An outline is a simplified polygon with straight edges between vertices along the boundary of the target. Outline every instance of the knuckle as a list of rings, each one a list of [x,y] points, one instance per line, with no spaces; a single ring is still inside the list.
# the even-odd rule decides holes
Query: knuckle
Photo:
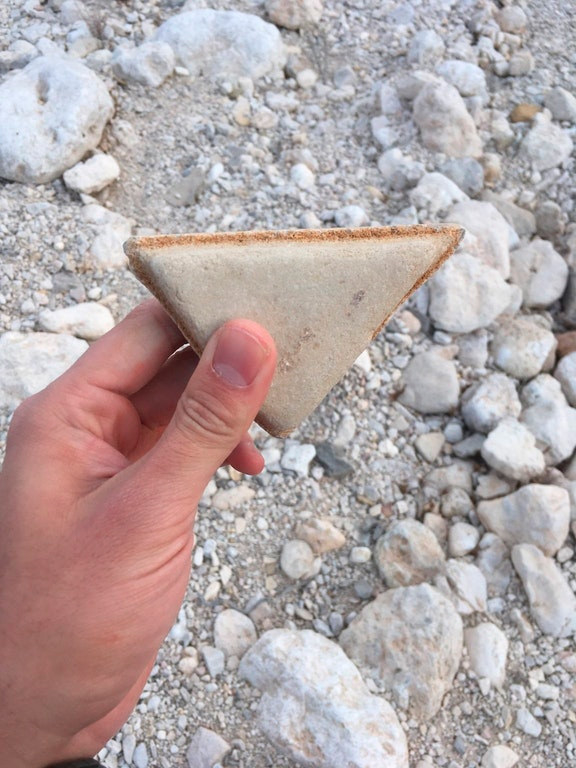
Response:
[[[232,411],[226,402],[217,393],[203,392],[184,393],[180,401],[180,406],[176,412],[176,425],[183,431],[194,436],[196,440],[207,443],[232,441],[238,432]]]

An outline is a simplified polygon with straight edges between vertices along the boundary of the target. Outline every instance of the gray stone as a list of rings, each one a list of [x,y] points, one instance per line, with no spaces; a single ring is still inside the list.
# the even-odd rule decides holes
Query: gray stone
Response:
[[[411,42],[408,52],[408,59],[409,63],[414,63],[421,66],[425,66],[433,64],[441,58],[445,50],[445,45],[441,37],[433,29],[426,29],[420,31],[415,34]]]
[[[458,357],[462,365],[482,370],[485,366],[488,358],[488,335],[485,329],[479,329],[478,331],[459,337],[458,342],[459,351],[458,352]]]
[[[552,200],[545,200],[540,203],[536,210],[536,224],[538,234],[544,239],[553,239],[564,232],[565,226],[565,215],[560,206]]]
[[[235,80],[241,77],[250,77],[254,80],[282,69],[286,61],[286,53],[278,28],[254,15],[235,11],[224,11],[209,9],[198,9],[175,15],[161,25],[156,34],[156,40],[168,43],[172,47],[178,64],[185,67],[194,76],[202,74],[210,78],[224,77]]]
[[[477,133],[474,122],[456,88],[443,82],[426,84],[417,95],[413,107],[413,116],[422,136],[422,141],[427,148],[455,157],[467,156],[478,157],[482,154],[482,143]]]
[[[511,288],[504,280],[499,272],[468,253],[460,251],[452,256],[431,279],[429,283],[430,300],[429,314],[436,327],[452,332],[467,333],[488,326],[501,314],[506,310],[511,300]]]
[[[526,31],[528,20],[525,11],[518,5],[507,5],[495,13],[495,18],[502,31],[513,34],[521,34]]]
[[[432,489],[433,493],[437,494],[456,489],[461,489],[468,493],[472,493],[472,475],[473,467],[471,463],[457,460],[448,465],[431,470],[425,478],[425,487]]]
[[[501,689],[504,685],[506,670],[506,661],[508,650],[508,641],[505,634],[494,624],[489,622],[484,622],[472,628],[465,629],[464,640],[468,653],[471,668],[479,678],[487,678],[494,687]]]
[[[296,580],[310,578],[318,573],[320,568],[320,559],[316,558],[312,549],[309,544],[302,540],[294,539],[286,542],[283,547],[280,559],[280,566],[282,570],[289,579]]]
[[[342,447],[336,446],[327,441],[325,441],[316,445],[316,461],[324,468],[325,474],[329,477],[333,477],[339,479],[345,478],[353,473],[354,468],[349,462],[344,459],[345,451]]]
[[[491,203],[502,215],[519,236],[529,238],[536,232],[536,222],[535,215],[530,211],[517,205],[516,204],[500,195],[489,190],[482,191],[482,199],[487,202]]]
[[[100,191],[117,179],[120,174],[120,168],[116,160],[110,155],[103,153],[97,153],[87,160],[79,163],[64,172],[63,176],[64,182],[68,188],[83,194],[91,195]]]
[[[201,649],[202,656],[207,669],[210,676],[214,678],[223,673],[225,669],[225,657],[224,653],[221,649],[210,646],[203,646]]]
[[[460,517],[466,517],[473,509],[473,505],[469,495],[463,488],[455,487],[448,490],[441,498],[441,513],[445,518]]]
[[[368,217],[365,210],[360,205],[348,205],[336,210],[334,217],[335,222],[338,227],[347,228],[353,228],[362,226],[368,223]]]
[[[480,542],[476,563],[486,578],[488,597],[505,595],[511,580],[513,570],[508,547],[497,535],[491,532],[486,532]]]
[[[571,406],[576,407],[576,351],[563,357],[555,368],[554,375],[560,383],[564,394],[568,402]]]
[[[89,223],[93,225],[96,233],[89,250],[86,266],[96,270],[111,270],[126,267],[127,260],[123,250],[123,243],[130,237],[132,230],[132,223],[122,215],[96,204],[89,204],[84,207],[82,211],[83,218]]]
[[[529,315],[515,318],[508,318],[501,322],[495,334],[491,347],[492,354],[496,365],[510,375],[518,379],[529,379],[537,375],[552,363],[557,343],[553,333],[543,327]]]
[[[566,288],[568,280],[568,265],[562,256],[556,252],[551,243],[537,238],[527,245],[512,252],[510,257],[511,261],[511,280],[522,288],[524,306],[533,309],[540,309],[548,307],[562,296]]]
[[[508,75],[515,77],[527,75],[535,68],[535,59],[531,52],[527,49],[521,49],[512,54],[508,63]]]
[[[284,450],[281,461],[281,467],[285,470],[294,472],[301,477],[305,477],[308,475],[309,465],[316,455],[316,449],[314,445],[310,444],[301,444],[296,441],[287,440],[285,444]]]
[[[86,342],[66,334],[6,332],[0,336],[0,408],[15,408],[21,401],[43,389],[68,369],[89,347]]]
[[[509,226],[505,219],[492,204],[482,201],[471,200],[458,203],[448,212],[447,221],[458,223],[476,238],[476,250],[471,250],[473,244],[467,245],[465,240],[461,246],[464,247],[488,265],[499,272],[505,280],[510,276],[509,239]]]
[[[507,416],[518,417],[521,411],[521,403],[514,384],[505,374],[497,373],[492,373],[476,385],[473,385],[465,391],[462,397],[461,411],[465,422],[474,431],[488,433],[495,429],[499,422]]]
[[[172,74],[175,64],[175,57],[174,52],[168,42],[150,41],[134,48],[119,47],[114,51],[111,61],[111,69],[116,78],[121,82],[131,84],[139,84],[151,87],[156,87],[160,85]]]
[[[378,167],[383,177],[384,183],[388,189],[399,191],[406,189],[415,185],[425,173],[425,169],[423,164],[414,160],[410,156],[404,155],[400,149],[396,148],[392,148],[383,153],[378,160]]]
[[[550,111],[554,119],[560,121],[567,121],[572,123],[576,123],[576,98],[573,94],[561,87],[556,87],[548,90],[544,97],[544,104]]]
[[[469,615],[475,612],[485,612],[487,607],[487,582],[482,572],[476,565],[455,559],[449,559],[446,563],[446,576],[453,593],[454,604],[461,615]]]
[[[409,709],[411,715],[419,720],[430,719],[440,709],[444,695],[449,690],[460,663],[463,637],[462,621],[451,602],[436,589],[427,584],[387,590],[364,608],[340,637],[341,645],[349,656],[376,678],[383,682],[401,708]]]
[[[484,171],[482,166],[478,161],[473,158],[467,157],[461,158],[452,158],[440,166],[440,171],[455,183],[470,197],[474,197],[482,191],[484,183]]]
[[[573,150],[573,143],[568,133],[552,123],[546,113],[539,113],[534,118],[532,127],[521,142],[519,153],[520,158],[530,161],[535,171],[543,171],[556,167],[564,163],[570,156]]]
[[[402,379],[404,387],[399,399],[402,404],[424,414],[451,412],[457,405],[459,396],[459,383],[454,363],[433,352],[425,352],[417,355],[412,359],[404,371]]]
[[[106,87],[95,73],[76,60],[59,56],[43,56],[35,59],[0,85],[0,112],[2,116],[2,135],[0,139],[0,177],[14,181],[36,184],[50,182],[76,163],[100,142],[104,128],[113,113],[113,103]]]
[[[358,768],[409,768],[406,738],[394,711],[383,698],[370,694],[358,671],[339,646],[316,632],[275,629],[264,634],[243,658],[238,673],[263,693],[258,706],[258,726],[281,752],[300,765],[312,768],[347,768],[352,765]]]
[[[516,714],[516,726],[524,733],[535,738],[539,738],[542,731],[542,726],[527,708],[521,707]]]
[[[527,427],[512,417],[505,417],[489,434],[482,446],[481,453],[487,464],[505,476],[521,482],[527,482],[544,471],[545,467],[544,455],[536,446],[536,439]]]
[[[461,557],[471,552],[477,547],[480,537],[480,533],[476,527],[467,523],[461,522],[457,522],[450,527],[448,537],[448,549],[451,557]]]
[[[521,419],[535,436],[539,447],[543,451],[547,465],[555,466],[571,456],[576,446],[576,409],[569,406],[563,393],[559,381],[548,375],[542,375],[530,382],[522,391],[522,399],[524,406]]]
[[[323,0],[266,0],[264,6],[269,17],[272,22],[286,28],[295,30],[312,26],[319,22],[323,11]]]
[[[477,512],[479,519],[486,528],[498,535],[501,540],[510,547],[519,544],[529,544],[539,547],[545,555],[552,556],[562,547],[568,535],[570,519],[570,501],[568,493],[565,489],[551,485],[530,484],[507,496],[493,500],[483,501],[478,505]]]
[[[392,524],[385,534],[378,539],[374,552],[374,559],[380,574],[388,587],[396,587],[414,585],[427,581],[434,581],[435,577],[444,573],[445,556],[434,534],[423,524],[411,519],[405,519]]]
[[[113,328],[115,324],[113,316],[108,308],[95,302],[86,302],[55,310],[46,309],[39,313],[38,321],[42,330],[60,334],[64,333],[79,337],[88,341],[92,341],[99,338]]]
[[[187,756],[188,768],[212,768],[215,764],[220,763],[232,748],[231,745],[215,732],[203,727],[199,727],[196,731],[193,736],[187,751]]]
[[[467,199],[466,194],[449,178],[438,172],[425,173],[416,186],[410,193],[410,202],[429,219],[441,214],[445,214],[454,203]]]
[[[481,768],[513,768],[518,762],[520,758],[511,748],[505,745],[495,745],[497,746],[490,747],[484,754],[482,759]]]
[[[445,441],[445,438],[443,434],[439,432],[430,432],[417,437],[415,443],[415,447],[422,457],[428,462],[433,463],[440,454]]]
[[[436,67],[436,72],[450,84],[456,87],[461,96],[465,97],[472,96],[479,96],[484,102],[488,97],[486,78],[484,71],[475,64],[465,61],[452,59],[444,61]]]
[[[568,637],[576,632],[576,597],[563,574],[553,560],[545,556],[540,549],[529,544],[519,544],[512,549],[512,562],[524,586],[530,605],[531,614],[543,633],[558,637]]]
[[[257,641],[257,634],[254,624],[250,618],[244,614],[234,609],[226,609],[219,613],[216,619],[214,627],[214,640],[216,648],[222,650],[227,658],[234,656],[239,658]]]

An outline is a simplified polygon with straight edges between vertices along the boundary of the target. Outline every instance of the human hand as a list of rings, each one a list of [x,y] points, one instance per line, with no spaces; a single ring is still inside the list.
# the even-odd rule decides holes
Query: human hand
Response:
[[[213,335],[199,363],[189,348],[171,355],[186,341],[156,301],[150,300],[136,308],[124,321],[90,347],[71,369],[41,392],[25,401],[15,412],[8,437],[6,458],[0,476],[0,760],[2,768],[40,768],[52,762],[96,754],[125,721],[138,699],[159,648],[175,619],[187,586],[196,506],[215,469],[227,460],[242,472],[255,474],[263,469],[262,459],[246,432],[267,394],[276,362],[274,342],[265,330],[249,320],[231,321]]]

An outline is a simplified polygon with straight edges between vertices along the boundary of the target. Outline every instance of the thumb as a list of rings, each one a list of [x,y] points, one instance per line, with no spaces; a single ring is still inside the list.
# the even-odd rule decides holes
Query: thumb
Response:
[[[235,320],[224,324],[210,339],[196,369],[180,399],[173,417],[162,437],[145,458],[140,475],[146,484],[153,483],[157,494],[159,486],[163,485],[178,497],[197,502],[211,477],[242,439],[265,399],[273,376],[276,362],[276,351],[273,339],[264,328],[250,320]]]

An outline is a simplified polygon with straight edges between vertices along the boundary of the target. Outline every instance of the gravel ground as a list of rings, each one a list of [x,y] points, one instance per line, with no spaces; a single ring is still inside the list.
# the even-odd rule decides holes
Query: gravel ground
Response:
[[[473,20],[495,6],[487,2],[327,0],[320,23],[298,31],[282,30],[282,38],[319,78],[312,87],[300,87],[295,78],[281,74],[237,84],[175,73],[158,87],[118,83],[106,65],[99,74],[111,90],[116,110],[98,147],[117,158],[121,177],[90,199],[67,188],[61,179],[38,185],[0,181],[0,331],[36,331],[40,312],[92,299],[109,308],[118,322],[146,293],[125,268],[103,269],[90,248],[99,227],[86,219],[85,207],[94,201],[128,219],[134,234],[290,228],[333,225],[344,207],[359,205],[371,225],[427,220],[410,202],[410,189],[390,190],[384,183],[377,161],[383,151],[371,128],[383,82],[415,67],[406,60],[416,32],[434,28],[445,43],[444,59],[478,57],[479,34]],[[222,468],[205,495],[196,526],[197,547],[186,601],[130,720],[99,757],[108,768],[197,767],[185,753],[199,725],[216,731],[233,747],[223,765],[256,768],[290,768],[298,763],[279,752],[258,730],[256,712],[260,693],[239,678],[233,662],[217,677],[210,674],[200,649],[214,645],[214,618],[227,607],[249,614],[259,633],[278,627],[309,629],[334,636],[329,617],[337,613],[346,624],[385,586],[373,561],[351,562],[352,547],[371,547],[395,520],[440,513],[440,494],[425,492],[429,471],[455,463],[454,444],[470,433],[459,410],[429,416],[410,409],[397,400],[404,370],[413,356],[436,345],[455,364],[461,390],[486,377],[495,364],[473,367],[459,360],[459,335],[435,327],[426,312],[426,295],[423,291],[408,304],[412,314],[390,324],[373,343],[368,352],[286,444],[254,428],[255,439],[268,458],[268,469],[256,479]],[[483,689],[466,653],[439,712],[428,722],[395,708],[408,738],[411,766],[479,767],[488,747],[506,743],[520,758],[518,765],[540,768],[563,767],[576,763],[576,665],[572,637],[559,638],[542,632],[533,619],[521,581],[514,572],[502,593],[490,593],[483,609],[462,617],[467,628],[487,619],[502,629],[509,642],[504,685]],[[476,117],[487,152],[500,158],[500,173],[490,178],[491,161],[484,159],[485,187],[537,213],[546,201],[557,203],[561,225],[547,237],[562,256],[569,257],[576,187],[571,160],[540,172],[523,159],[517,148],[531,124],[513,124],[514,135],[507,147],[499,144],[486,116],[488,108],[508,114],[519,103],[541,103],[544,91],[557,85],[576,93],[576,8],[561,0],[524,2],[530,24],[520,39],[534,57],[535,67],[524,76],[501,77],[485,66],[489,98]],[[131,2],[84,2],[83,16],[100,45],[111,50],[125,38],[139,44],[149,32],[181,9],[175,1]],[[345,535],[345,546],[323,555],[319,574],[294,581],[278,567],[282,546],[294,536],[294,525],[311,517],[330,519]],[[0,51],[24,34],[24,30],[62,3],[9,3],[0,7]],[[405,104],[398,145],[429,172],[440,169],[447,157],[425,146]],[[351,473],[336,479],[302,448],[326,442],[342,445]],[[572,590],[576,587],[574,537],[570,534],[556,560]],[[431,432],[447,436],[437,459],[427,462],[415,446],[418,436]],[[540,313],[556,333],[571,328],[567,310],[558,301]],[[265,15],[262,2],[215,0],[209,7]],[[290,169],[302,162],[313,172],[315,183],[305,188],[295,183]],[[50,22],[47,36],[61,46],[68,26]],[[281,459],[291,447],[301,462],[301,474],[288,469]],[[487,466],[477,454],[468,461],[476,485]],[[448,524],[465,521],[484,532],[474,508],[470,514],[448,520]],[[11,409],[0,410],[0,449],[5,437]],[[524,709],[539,727],[521,726]],[[181,186],[190,177],[199,180],[194,191]],[[562,128],[576,140],[576,122]],[[380,681],[368,679],[369,689],[379,693]],[[243,118],[244,99],[252,117]]]

